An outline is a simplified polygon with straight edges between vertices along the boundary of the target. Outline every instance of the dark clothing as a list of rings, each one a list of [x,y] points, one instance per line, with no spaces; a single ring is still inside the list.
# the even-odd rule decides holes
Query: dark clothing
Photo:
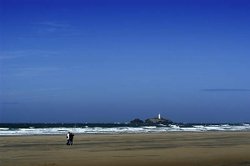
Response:
[[[67,139],[67,143],[65,144],[69,145],[73,145],[73,140],[74,134],[69,132],[66,137]]]
[[[69,141],[70,145],[73,145],[73,140],[74,134],[72,133],[70,133],[69,137]]]

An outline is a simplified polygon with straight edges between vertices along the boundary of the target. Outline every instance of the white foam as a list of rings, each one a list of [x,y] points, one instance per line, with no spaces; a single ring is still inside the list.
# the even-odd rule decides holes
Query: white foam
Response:
[[[9,128],[0,128],[0,131],[4,131],[9,130]]]
[[[196,125],[189,127],[181,127],[177,125],[171,125],[168,127],[145,126],[143,127],[113,127],[109,128],[101,127],[82,127],[84,128],[78,127],[69,128],[65,127],[47,128],[22,128],[18,129],[0,128],[0,135],[46,135],[61,134],[65,134],[69,131],[70,131],[77,134],[101,134],[105,133],[109,134],[122,133],[144,133],[153,132],[157,133],[162,132],[173,132],[177,131],[180,132],[184,131],[191,132],[195,132],[216,131],[250,131],[250,125],[248,124],[245,124],[241,125]]]

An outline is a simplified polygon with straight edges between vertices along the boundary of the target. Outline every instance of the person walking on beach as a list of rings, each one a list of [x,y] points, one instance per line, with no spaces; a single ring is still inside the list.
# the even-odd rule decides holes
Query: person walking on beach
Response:
[[[70,138],[70,132],[68,132],[66,136],[67,141],[66,144],[67,145],[71,144],[70,143],[69,136]]]
[[[68,132],[66,136],[67,140],[67,143],[65,144],[69,145],[73,145],[73,142],[74,134],[70,132]]]
[[[71,133],[69,135],[69,144],[72,145],[73,145],[73,141],[74,135],[75,134]]]

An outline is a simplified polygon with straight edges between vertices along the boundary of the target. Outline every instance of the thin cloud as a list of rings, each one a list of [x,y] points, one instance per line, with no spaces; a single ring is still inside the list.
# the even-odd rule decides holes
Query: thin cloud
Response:
[[[53,56],[58,54],[58,52],[52,51],[35,50],[19,50],[15,51],[1,51],[0,54],[0,61],[3,60],[9,60],[21,58],[30,57],[48,57]]]
[[[52,75],[50,76],[57,74],[57,73],[65,70],[65,69],[61,67],[51,66],[47,66],[31,67],[13,66],[11,67],[5,68],[5,72],[1,73],[3,77],[7,78],[6,79],[10,77],[28,77],[45,76]]]
[[[3,60],[14,59],[22,57],[25,57],[21,55],[0,55],[0,60]]]
[[[50,98],[57,97],[61,96],[60,93],[69,92],[73,91],[72,90],[71,88],[66,88],[48,87],[49,88],[43,87],[45,88],[39,88],[29,89],[29,91],[23,90],[17,90],[9,92],[5,94],[0,94],[0,106],[3,105],[16,105],[20,104],[24,101],[28,101],[35,100],[41,98]],[[6,99],[8,98],[12,98],[14,97],[18,99],[18,101],[13,101]]]
[[[20,103],[18,102],[8,102],[4,101],[6,102],[1,102],[0,104],[7,105],[16,105]]]
[[[46,21],[44,22],[36,23],[35,26],[37,26],[37,31],[38,29],[37,33],[40,34],[48,33],[63,32],[63,33],[70,32],[72,30],[72,26],[69,24],[61,23],[50,21]]]
[[[48,26],[46,27],[60,28],[69,28],[72,26],[68,24],[64,24],[55,22],[45,21],[47,22],[42,22],[38,23],[39,25]]]
[[[240,89],[236,88],[213,88],[211,89],[202,89],[202,91],[209,92],[250,92],[250,89],[238,88]]]
[[[50,67],[46,66],[44,67],[33,67],[21,68],[16,70],[16,76],[40,76],[44,74],[52,74],[54,73],[62,70],[62,68],[56,67]]]
[[[16,36],[21,40],[27,40],[27,38],[44,38],[48,39],[53,38],[58,38],[79,37],[77,38],[82,37],[90,34],[86,33],[82,33],[82,32],[80,28],[75,26],[67,23],[55,21],[42,21],[40,22],[36,22],[29,25],[29,29],[23,33],[19,36]]]

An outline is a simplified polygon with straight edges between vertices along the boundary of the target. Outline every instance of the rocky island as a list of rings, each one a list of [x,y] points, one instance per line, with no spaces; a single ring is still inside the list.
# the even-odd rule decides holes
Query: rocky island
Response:
[[[158,116],[159,117],[149,118],[144,121],[140,119],[137,118],[131,121],[130,120],[130,125],[135,126],[143,126],[148,125],[161,126],[165,126],[169,125],[173,123],[171,120],[161,117],[160,113]]]

